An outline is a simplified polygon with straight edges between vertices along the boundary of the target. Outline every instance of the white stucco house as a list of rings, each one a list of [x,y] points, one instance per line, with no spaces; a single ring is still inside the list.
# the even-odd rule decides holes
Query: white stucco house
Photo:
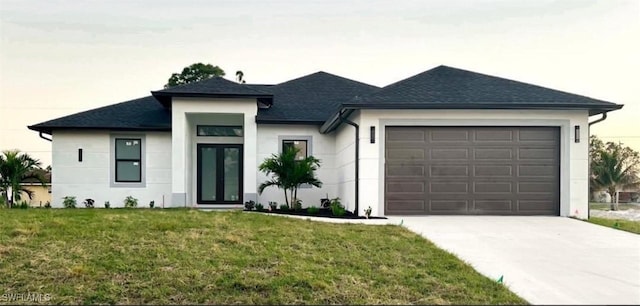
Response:
[[[252,200],[266,204],[270,201],[284,202],[283,192],[274,188],[258,195],[257,186],[267,178],[256,169],[265,158],[287,146],[296,146],[304,155],[312,155],[323,161],[317,177],[324,183],[322,188],[303,188],[298,195],[305,206],[319,206],[321,197],[340,197],[348,210],[361,214],[369,206],[374,216],[401,215],[459,214],[588,216],[588,141],[590,124],[603,119],[609,111],[620,109],[621,105],[506,79],[445,66],[437,67],[381,88],[323,72],[318,72],[275,85],[239,84],[219,77],[153,92],[148,96],[28,126],[43,138],[52,140],[52,206],[61,208],[63,196],[75,196],[80,200],[91,197],[99,207],[108,200],[113,207],[122,206],[125,196],[137,197],[142,205],[154,200],[157,207],[242,208],[245,201]]]

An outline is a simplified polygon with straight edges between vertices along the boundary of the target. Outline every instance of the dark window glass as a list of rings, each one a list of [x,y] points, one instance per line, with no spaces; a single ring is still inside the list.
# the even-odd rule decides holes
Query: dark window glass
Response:
[[[243,137],[243,126],[234,126],[212,125],[197,125],[197,136],[214,136],[237,137]]]
[[[129,139],[117,138],[115,141],[115,178],[116,182],[141,182],[141,147],[142,143],[141,139]]]
[[[292,148],[298,149],[298,151],[296,155],[296,160],[304,160],[307,156],[308,158],[307,144],[307,140],[283,140],[283,151],[288,150]]]

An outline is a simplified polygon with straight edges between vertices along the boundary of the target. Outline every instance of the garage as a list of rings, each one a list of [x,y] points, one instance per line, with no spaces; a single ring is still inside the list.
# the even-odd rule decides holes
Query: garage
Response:
[[[385,202],[384,209],[386,215],[559,215],[560,162],[560,127],[455,127],[387,126],[385,130]]]

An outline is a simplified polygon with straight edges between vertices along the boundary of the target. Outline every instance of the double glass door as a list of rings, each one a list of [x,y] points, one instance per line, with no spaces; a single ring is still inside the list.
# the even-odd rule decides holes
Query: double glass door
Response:
[[[242,162],[243,158],[242,149],[242,145],[236,144],[197,144],[197,200],[198,204],[242,204]]]

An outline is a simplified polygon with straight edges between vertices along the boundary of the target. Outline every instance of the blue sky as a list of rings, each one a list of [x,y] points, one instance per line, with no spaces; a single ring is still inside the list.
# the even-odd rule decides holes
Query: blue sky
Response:
[[[194,62],[203,62],[221,66],[232,80],[235,70],[243,70],[249,83],[277,83],[321,70],[380,86],[388,84],[442,64],[550,87],[626,105],[623,110],[612,113],[607,121],[595,126],[591,131],[607,140],[622,141],[640,151],[640,90],[640,1],[576,1],[572,0],[500,1],[220,1],[0,1],[0,149],[18,148],[41,158],[46,166],[50,163],[50,144],[27,129],[28,125],[76,112],[148,95],[149,91],[161,88],[171,74]]]

